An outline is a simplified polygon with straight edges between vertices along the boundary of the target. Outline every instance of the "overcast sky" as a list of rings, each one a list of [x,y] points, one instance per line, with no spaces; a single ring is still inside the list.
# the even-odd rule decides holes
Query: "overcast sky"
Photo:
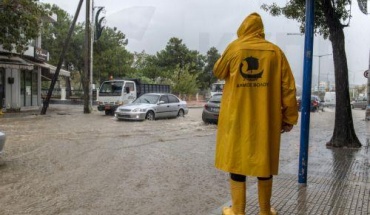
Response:
[[[105,6],[106,26],[116,27],[125,34],[129,42],[127,48],[130,52],[139,52],[144,51],[150,54],[154,54],[164,48],[171,37],[179,37],[189,49],[198,51],[204,55],[213,45],[222,53],[228,43],[235,39],[236,31],[245,17],[252,12],[258,12],[262,17],[265,26],[266,38],[281,47],[287,56],[295,75],[297,84],[302,85],[304,36],[288,34],[299,32],[299,23],[282,17],[273,17],[259,8],[264,3],[279,2],[283,5],[287,0],[258,0],[176,0],[94,0],[94,6]],[[346,51],[348,60],[350,84],[364,84],[368,82],[362,74],[369,68],[370,48],[370,15],[366,15],[360,12],[357,1],[353,1],[352,10],[352,17],[349,27],[345,29],[346,39]],[[333,83],[334,77],[334,70],[332,54],[323,57],[313,57],[312,86],[317,85],[319,72],[321,81],[328,81]],[[40,0],[40,2],[55,4],[66,11],[72,16],[75,14],[79,0]],[[321,37],[315,37],[314,44],[314,55],[323,55],[332,53],[331,43]],[[85,22],[85,2],[79,15],[78,22]]]

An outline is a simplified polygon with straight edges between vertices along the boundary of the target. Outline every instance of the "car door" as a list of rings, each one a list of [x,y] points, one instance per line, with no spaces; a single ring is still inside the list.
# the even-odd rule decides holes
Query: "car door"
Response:
[[[124,86],[123,89],[123,95],[122,93],[123,100],[122,98],[123,104],[125,104],[132,103],[136,98],[137,92],[136,94],[136,90],[135,83],[130,81],[126,81]]]
[[[169,103],[168,96],[166,95],[161,95],[157,106],[156,117],[161,118],[167,117],[171,116],[171,109]]]
[[[169,101],[171,112],[171,116],[176,117],[178,114],[179,110],[181,107],[180,102],[178,98],[172,95],[168,95]]]

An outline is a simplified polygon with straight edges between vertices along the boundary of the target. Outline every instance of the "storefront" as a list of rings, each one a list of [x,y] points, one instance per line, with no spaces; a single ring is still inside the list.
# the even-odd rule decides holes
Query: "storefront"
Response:
[[[0,55],[0,104],[3,111],[17,111],[27,107],[38,107],[42,105],[41,88],[42,80],[49,80],[54,75],[56,68],[53,66],[43,62],[33,61],[29,59],[25,59],[18,56],[12,56]],[[70,73],[62,69],[59,74],[60,74],[58,79],[63,79],[63,77],[69,77]]]

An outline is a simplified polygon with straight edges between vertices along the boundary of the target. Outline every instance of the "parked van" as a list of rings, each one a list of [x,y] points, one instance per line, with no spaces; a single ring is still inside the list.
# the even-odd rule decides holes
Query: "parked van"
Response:
[[[325,92],[324,98],[325,106],[335,106],[336,102],[336,93],[334,92]]]

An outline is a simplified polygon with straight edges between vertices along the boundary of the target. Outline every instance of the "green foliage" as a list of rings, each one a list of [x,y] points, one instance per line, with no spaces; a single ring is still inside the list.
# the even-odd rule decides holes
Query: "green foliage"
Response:
[[[198,79],[200,83],[200,88],[204,90],[210,88],[211,84],[217,81],[217,79],[213,74],[213,69],[214,65],[221,55],[219,54],[217,49],[215,47],[211,47],[207,54],[205,61],[206,62],[207,62],[201,73],[199,74]]]
[[[183,44],[181,39],[174,37],[169,40],[165,48],[165,49],[157,53],[156,58],[156,64],[165,71],[167,71],[171,74],[175,68],[180,67],[178,68],[183,68],[187,65],[191,73],[199,73],[205,64],[202,60],[201,55],[197,51],[189,50],[185,44]]]
[[[36,39],[38,37],[41,24],[42,20],[47,18],[47,13],[43,6],[39,4],[37,0],[0,0],[0,42],[5,50],[12,51],[14,48],[16,52],[21,54],[27,50],[27,46],[30,40]]]
[[[151,55],[144,53],[146,52],[143,52],[139,53],[135,53],[135,60],[133,65],[132,66],[135,71],[135,73],[133,77],[142,77],[140,78],[146,77],[150,83],[154,83],[158,82],[158,79],[162,79],[167,76],[166,75],[165,69],[159,67],[157,62],[157,58],[155,55]]]
[[[42,31],[42,48],[49,51],[50,58],[49,62],[54,65],[57,65],[69,31],[69,29],[72,23],[71,18],[67,13],[56,5],[52,5],[46,4],[45,7],[51,12],[57,15],[57,20],[56,22],[44,24]],[[71,70],[71,68],[79,69],[83,68],[83,59],[80,57],[83,52],[84,34],[84,29],[82,24],[77,24],[74,29],[70,42],[69,48],[65,56],[64,61],[65,69]],[[72,67],[68,69],[68,65]]]
[[[187,71],[188,72],[195,77],[202,73],[203,68],[205,64],[205,57],[201,55],[198,51],[193,50],[189,50],[185,44],[183,44],[181,39],[174,37],[169,40],[164,50],[157,52],[156,56],[148,58],[150,61],[150,67],[151,71],[159,71],[160,75],[165,79],[171,78],[175,72],[179,73]],[[176,80],[171,79],[175,82]],[[198,80],[195,81],[198,82]]]
[[[183,68],[177,67],[171,77],[171,86],[172,92],[182,94],[193,94],[197,92],[198,91],[197,84],[197,74],[191,74],[187,65],[185,68]]]
[[[93,82],[98,85],[104,80],[107,80],[111,75],[115,77],[127,77],[132,71],[131,65],[133,61],[133,55],[126,50],[125,47],[127,45],[128,41],[123,33],[115,28],[105,28],[100,39],[94,43],[93,56]],[[46,5],[45,7],[58,16],[58,21],[44,26],[42,36],[43,44],[43,48],[50,52],[50,63],[56,65],[57,65],[69,31],[72,22],[70,17],[66,12],[55,5]],[[71,71],[72,78],[77,77],[83,79],[85,47],[85,24],[77,23],[73,32],[70,42],[69,48],[64,59],[65,69]]]
[[[94,79],[99,81],[99,83],[107,79],[111,76],[118,78],[128,77],[133,74],[133,70],[132,66],[134,59],[134,55],[128,52],[125,47],[128,43],[125,34],[115,28],[106,27],[102,33],[102,35],[100,39],[94,43],[94,64],[93,69],[94,73]]]
[[[338,147],[357,148],[362,146],[356,135],[354,129],[351,111],[349,106],[350,100],[348,78],[348,70],[347,59],[345,49],[345,42],[344,27],[349,26],[350,14],[351,0],[318,0],[314,2],[314,25],[315,33],[321,34],[325,38],[329,38],[332,44],[335,73],[335,82],[336,84],[340,83],[341,87],[336,88],[337,101],[336,106],[336,117],[335,122],[333,135],[330,141],[325,145],[331,147]],[[282,14],[291,19],[295,19],[301,23],[301,32],[304,32],[305,18],[305,12],[304,8],[305,4],[305,0],[288,0],[285,6],[281,7],[275,4],[269,5],[265,4],[261,7],[275,16]]]
[[[212,73],[213,65],[220,56],[216,48],[211,48],[206,57],[202,55],[197,51],[188,49],[181,39],[177,38],[171,38],[165,48],[154,55],[146,54],[144,51],[140,53],[131,53],[127,51],[125,47],[128,41],[123,33],[115,28],[106,27],[102,33],[101,38],[94,42],[93,65],[93,82],[98,85],[111,76],[115,78],[139,78],[143,83],[172,84],[174,92],[185,94],[195,93],[198,89],[198,85],[205,89],[216,80]],[[43,44],[43,48],[50,52],[50,63],[56,65],[65,42],[71,23],[71,18],[66,12],[55,5],[45,5],[49,10],[58,15],[58,21],[44,26],[42,36]],[[75,28],[70,43],[64,62],[65,68],[71,71],[72,79],[83,79],[85,35],[84,24],[78,23]]]

